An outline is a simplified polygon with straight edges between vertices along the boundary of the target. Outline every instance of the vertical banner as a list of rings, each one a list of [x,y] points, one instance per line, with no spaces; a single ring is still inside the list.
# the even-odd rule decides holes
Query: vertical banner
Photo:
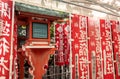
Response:
[[[100,28],[100,24],[99,20],[98,20],[94,18],[88,18],[88,45],[89,55],[90,53],[89,58],[91,62],[90,65],[89,69],[90,67],[90,79],[103,79],[103,75],[102,72],[103,74],[102,60],[102,56],[101,43]]]
[[[56,53],[56,59],[55,57],[56,60],[55,61],[56,65],[63,65],[64,63],[63,50],[63,27],[61,23],[57,23],[56,25],[55,23],[55,38],[57,50]]]
[[[116,79],[120,79],[120,22],[118,21],[111,21],[112,27],[112,34],[113,38],[112,36],[113,40],[113,44],[114,54],[114,60],[116,61],[115,64],[116,75],[115,73],[116,76]]]
[[[12,33],[12,17],[13,3],[11,0],[0,0],[0,79],[10,79],[9,76],[14,74],[13,73],[11,70],[13,69],[12,68],[12,63],[9,62],[13,61],[10,59],[14,57],[10,56],[11,54],[12,52],[13,54],[13,50],[11,46],[12,42],[11,41],[13,40],[10,40],[14,37],[11,37]],[[9,72],[11,71],[11,73]],[[11,77],[12,79],[12,76]]]
[[[68,65],[69,64],[69,60],[70,48],[70,41],[69,43],[70,35],[70,30],[69,21],[64,21],[66,22],[63,22],[55,24],[55,37],[57,50],[56,53],[56,64],[59,65],[64,65],[64,64]]]
[[[90,73],[91,71],[90,75],[90,79],[96,79],[96,46],[95,33],[95,27],[94,20],[92,18],[88,18],[88,40],[89,38],[88,43],[89,51],[90,55],[89,56],[90,61],[91,61],[90,65],[89,69],[90,67]]]
[[[71,31],[73,33],[71,33],[73,41],[72,44],[72,66],[73,64],[72,73],[72,79],[89,79],[89,70],[88,55],[88,51],[87,36],[87,17],[73,14],[72,16],[72,20]]]
[[[113,55],[112,44],[111,29],[111,25],[110,21],[104,20],[101,19],[100,22],[101,34],[102,40],[101,38],[102,47],[102,51],[103,55],[104,67],[103,65],[104,69],[104,79],[114,79],[114,70]]]
[[[79,47],[80,44],[79,39],[80,35],[79,30],[80,32],[79,23],[79,15],[74,15],[76,14],[72,15],[72,19],[71,30],[71,38],[73,39],[72,46],[72,66],[73,64],[72,71],[72,79],[79,79],[79,69],[80,65],[76,62],[79,60],[78,57],[80,46]]]
[[[70,30],[69,21],[68,21],[64,23],[63,24],[63,41],[64,45],[63,46],[64,60],[65,64],[68,65],[69,64],[69,60],[70,50],[70,40],[69,42],[70,38]]]

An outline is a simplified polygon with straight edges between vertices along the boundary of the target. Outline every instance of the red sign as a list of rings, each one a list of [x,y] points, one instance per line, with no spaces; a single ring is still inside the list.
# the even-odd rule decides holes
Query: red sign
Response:
[[[112,26],[112,30],[113,42],[114,53],[115,67],[116,73],[115,76],[116,74],[116,79],[120,79],[120,22],[116,21],[111,21]]]
[[[102,46],[103,60],[104,64],[103,68],[104,66],[104,79],[114,79],[114,70],[113,55],[112,43],[111,30],[111,22],[106,20],[102,20],[101,18],[100,23],[101,33],[102,41],[101,39]]]
[[[103,74],[102,59],[102,55],[101,42],[100,29],[100,25],[99,20],[98,20],[94,18],[88,18],[88,43],[89,47],[88,45],[89,49],[88,47],[89,53],[90,55],[89,56],[90,62],[91,60],[90,67],[90,79],[103,79]]]
[[[73,64],[72,73],[72,79],[89,79],[89,70],[88,55],[87,36],[87,17],[78,15],[73,14],[75,15],[72,15],[72,21],[71,32],[73,41],[72,42],[72,66]]]
[[[10,0],[0,0],[0,79],[10,79],[9,76],[10,74],[12,79],[12,75],[15,74],[13,70],[13,66],[11,62],[10,64],[11,60],[13,63],[12,57],[14,60],[13,56],[10,56],[12,52],[14,55],[13,50],[11,47],[12,42],[11,38],[14,38],[10,35],[12,35],[12,29],[13,31],[12,26],[12,12],[13,8],[12,5],[13,7],[13,2]],[[11,74],[10,72],[11,70]]]

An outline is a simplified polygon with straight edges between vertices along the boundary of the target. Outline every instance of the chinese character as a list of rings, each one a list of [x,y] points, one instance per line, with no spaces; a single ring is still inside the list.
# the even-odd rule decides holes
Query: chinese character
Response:
[[[0,9],[1,15],[2,18],[4,16],[9,18],[10,20],[10,14],[11,16],[10,11],[10,9],[8,3],[6,3],[2,2],[0,6],[1,6],[1,11]]]
[[[4,57],[1,57],[0,62],[0,67],[1,65],[0,70],[1,71],[2,69],[2,74],[5,74],[5,70],[9,71],[9,70],[5,65],[5,63],[9,62],[6,60],[4,60]]]
[[[9,45],[8,47],[9,43],[5,38],[1,39],[0,41],[2,41],[1,45],[0,43],[0,48],[3,46],[3,50],[1,48],[0,51],[1,51],[0,54],[2,54],[2,50],[3,51],[3,55],[5,55],[5,53],[9,52]]]
[[[9,36],[10,34],[9,35],[10,29],[9,31],[10,25],[6,20],[5,25],[3,31],[3,35],[5,36]]]

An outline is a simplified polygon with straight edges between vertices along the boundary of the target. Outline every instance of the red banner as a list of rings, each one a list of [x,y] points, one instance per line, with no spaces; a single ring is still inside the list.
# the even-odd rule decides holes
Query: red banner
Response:
[[[16,71],[15,67],[15,63],[17,62],[14,62],[15,58],[14,60],[14,56],[16,56],[17,48],[17,45],[13,46],[15,47],[10,46],[12,45],[12,38],[14,41],[18,41],[15,39],[13,39],[12,34],[12,30],[14,30],[12,27],[12,20],[13,22],[12,18],[13,2],[10,0],[0,0],[0,79],[8,79],[12,78],[11,79],[15,78],[15,69]],[[14,47],[16,48],[15,50],[16,52],[14,52]],[[11,62],[13,63],[10,63]]]
[[[87,36],[87,17],[83,16],[75,15],[76,14],[72,15],[72,21],[71,32],[73,41],[72,44],[72,66],[73,64],[72,73],[72,79],[89,79],[89,70],[88,55]]]
[[[100,33],[100,25],[99,20],[98,20],[94,18],[88,18],[88,43],[89,47],[88,45],[89,49],[88,47],[89,53],[90,55],[89,56],[90,62],[91,60],[90,67],[90,79],[103,79],[103,74],[102,59],[102,55],[101,44],[101,40],[100,36],[101,38]]]
[[[69,60],[70,48],[70,40],[69,42],[70,36],[70,30],[69,21],[65,22],[67,23],[63,23],[63,41],[64,45],[63,46],[64,60],[64,61],[67,66],[69,64]]]
[[[115,76],[116,74],[116,79],[120,79],[120,22],[116,21],[111,21],[112,26],[112,30],[113,42],[114,53],[115,67],[116,73]]]
[[[80,44],[78,36],[79,38],[80,36],[79,29],[80,31],[79,24],[79,16],[77,15],[73,15],[72,17],[72,21],[71,32],[72,36],[71,34],[73,40],[72,45],[72,64],[74,67],[72,69],[72,79],[79,79],[79,66],[80,68],[79,62],[79,58],[78,60],[79,55],[78,57],[80,46],[79,47]]]
[[[65,65],[69,64],[69,60],[70,46],[69,42],[70,36],[69,22],[66,22],[62,23],[57,23],[55,26],[55,34],[56,32],[55,37],[57,50],[56,53],[56,59],[55,57],[56,61],[57,66],[58,65],[62,65],[67,64]]]
[[[111,31],[111,25],[110,21],[102,20],[101,18],[100,23],[101,33],[102,41],[101,39],[102,47],[102,51],[103,55],[104,67],[103,65],[104,69],[104,79],[114,79],[114,71],[113,56],[112,42]]]
[[[57,50],[56,53],[56,60],[55,60],[57,65],[63,65],[64,64],[63,51],[63,28],[62,24],[59,23],[55,25],[55,34],[56,32],[55,37]]]

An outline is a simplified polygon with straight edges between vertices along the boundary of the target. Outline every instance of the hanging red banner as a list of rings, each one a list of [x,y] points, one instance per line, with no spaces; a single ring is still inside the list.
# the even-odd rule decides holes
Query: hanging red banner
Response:
[[[116,73],[115,76],[116,74],[116,79],[120,79],[120,22],[116,21],[111,21],[112,26],[112,30],[113,42],[114,53],[115,67]]]
[[[103,55],[104,67],[103,65],[104,69],[104,79],[114,79],[114,71],[113,56],[112,44],[111,29],[111,25],[110,21],[102,20],[101,18],[100,23],[101,33],[102,41],[101,39],[102,47],[102,51]]]
[[[89,79],[89,70],[88,55],[88,51],[87,36],[87,17],[83,16],[75,15],[76,14],[72,15],[72,21],[71,32],[73,41],[72,42],[72,66],[73,64],[72,73],[72,79],[84,79],[82,78],[86,79]]]
[[[64,63],[64,59],[63,55],[64,57],[63,52],[63,27],[61,23],[57,23],[56,25],[55,23],[55,38],[57,50],[56,52],[56,56],[55,60],[56,58],[55,63],[58,65],[63,65]]]
[[[64,23],[63,24],[63,41],[64,45],[63,46],[64,60],[65,64],[68,65],[69,64],[69,60],[70,48],[70,41],[69,43],[70,35],[70,30],[69,21],[68,21]]]
[[[69,25],[69,21],[61,23],[59,23],[55,24],[55,34],[56,32],[55,37],[57,50],[56,53],[56,64],[59,65],[64,65],[64,64],[68,65],[69,64],[69,60],[70,46],[69,42],[70,36],[70,30]]]
[[[89,49],[89,54],[90,52],[89,58],[91,62],[90,65],[90,73],[91,71],[90,75],[90,79],[96,79],[96,42],[95,38],[96,40],[95,35],[95,26],[94,22],[92,18],[88,18],[88,40],[89,38],[88,43],[89,47],[88,45]]]
[[[12,12],[13,8],[12,5],[13,7],[13,2],[10,0],[0,0],[0,79],[8,79],[9,77],[9,75],[13,75],[14,71],[13,70],[11,74],[10,72],[10,68],[12,68],[12,64],[9,62],[12,61],[11,58],[10,54],[12,53],[13,49],[11,49],[11,45],[12,41],[11,43],[12,39],[11,41],[12,36],[11,38],[12,30],[11,32],[12,28]]]
[[[89,58],[90,60],[88,61],[92,61],[90,63],[90,68],[89,66],[90,70],[90,79],[103,79],[103,71],[102,63],[101,59],[102,61],[102,55],[101,44],[101,40],[100,36],[101,38],[100,33],[100,25],[99,20],[98,20],[94,18],[88,18],[88,45],[89,55],[90,53]]]
[[[72,71],[72,79],[79,79],[79,68],[80,66],[78,61],[79,61],[78,57],[80,46],[79,47],[80,44],[78,36],[79,38],[80,36],[79,30],[80,32],[79,23],[79,15],[72,15],[72,19],[71,30],[71,36],[73,40],[72,45],[72,66],[73,64]]]
[[[80,46],[79,47],[80,43],[78,37],[80,37],[79,29],[80,31],[79,24],[79,16],[74,14],[73,16],[72,14],[72,18],[71,31],[71,38],[73,39],[72,46],[72,66],[73,64],[72,71],[72,79],[79,79],[79,68],[78,70],[79,66],[79,62],[77,61],[79,61],[78,57]]]

